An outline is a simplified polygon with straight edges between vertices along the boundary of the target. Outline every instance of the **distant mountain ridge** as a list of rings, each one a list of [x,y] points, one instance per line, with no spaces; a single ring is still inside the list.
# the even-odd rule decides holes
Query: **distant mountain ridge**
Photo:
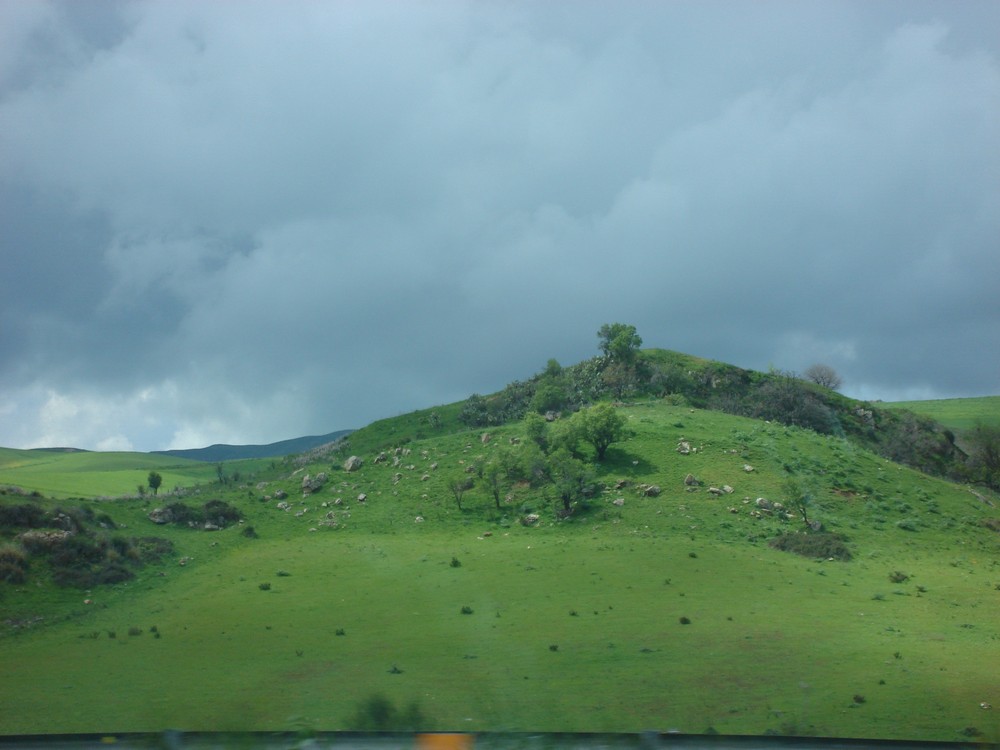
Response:
[[[209,462],[255,458],[281,457],[292,454],[302,453],[324,444],[333,442],[353,432],[353,430],[341,430],[323,435],[299,437],[262,445],[239,445],[219,444],[197,449],[179,449],[150,452],[157,454]]]

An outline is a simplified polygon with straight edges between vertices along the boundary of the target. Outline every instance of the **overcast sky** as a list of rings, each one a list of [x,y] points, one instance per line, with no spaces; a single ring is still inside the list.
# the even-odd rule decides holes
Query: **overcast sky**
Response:
[[[1000,2],[986,1],[550,2],[384,2],[3,0],[0,4],[0,446],[142,450],[199,447],[217,442],[259,443],[365,425],[376,419],[494,391],[539,372],[551,356],[568,365],[597,353],[596,330],[606,322],[634,323],[645,343],[754,368],[801,371],[819,361],[840,371],[847,395],[888,400],[999,394],[1000,376]]]

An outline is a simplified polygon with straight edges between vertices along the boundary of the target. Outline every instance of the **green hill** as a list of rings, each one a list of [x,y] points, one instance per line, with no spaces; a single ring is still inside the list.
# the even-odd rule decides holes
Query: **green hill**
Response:
[[[136,493],[138,485],[145,485],[149,472],[156,471],[163,477],[162,489],[166,491],[175,487],[186,487],[216,479],[216,468],[199,461],[154,454],[131,452],[98,452],[55,450],[23,450],[0,448],[0,486],[12,486],[56,498],[114,496]]]
[[[163,497],[79,501],[93,520],[59,500],[0,496],[3,507],[34,505],[40,525],[70,514],[104,555],[78,563],[88,569],[127,564],[119,582],[83,590],[51,584],[56,566],[75,562],[58,549],[17,562],[24,531],[8,512],[0,560],[25,572],[21,583],[0,583],[3,729],[5,733],[191,730],[406,728],[470,731],[634,731],[675,728],[685,732],[1000,741],[999,698],[994,658],[1000,634],[999,498],[988,489],[972,488],[887,460],[882,443],[842,416],[868,407],[773,376],[707,363],[654,352],[663,372],[689,379],[629,398],[611,411],[626,427],[598,462],[591,440],[600,408],[546,420],[516,415],[518,402],[568,399],[589,381],[597,392],[622,375],[586,363],[547,371],[504,392],[372,423],[337,447],[258,466],[251,481],[216,483]],[[727,396],[730,410],[748,409],[766,383],[776,383],[803,417],[825,419],[803,392],[831,411],[842,429],[827,433],[702,407],[719,404],[728,377],[737,385]],[[155,525],[147,514],[179,502],[197,521]],[[239,509],[243,520],[215,532],[201,529],[222,507]],[[139,560],[154,535],[174,548],[159,559]]]
[[[292,454],[303,453],[314,448],[333,442],[350,434],[351,430],[341,430],[318,436],[308,436],[259,445],[255,444],[243,445],[215,444],[201,449],[178,449],[153,452],[158,454],[210,462],[229,461],[253,458],[265,458],[282,457]]]
[[[893,402],[881,404],[888,409],[903,409],[926,416],[955,431],[969,430],[979,423],[1000,427],[1000,396],[989,396],[985,397]]]

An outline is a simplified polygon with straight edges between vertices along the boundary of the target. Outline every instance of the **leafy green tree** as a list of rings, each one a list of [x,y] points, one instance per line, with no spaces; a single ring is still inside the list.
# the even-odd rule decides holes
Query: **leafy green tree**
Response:
[[[634,364],[637,353],[642,344],[642,340],[637,333],[635,326],[619,323],[603,324],[598,332],[599,345],[603,355],[611,360],[629,365]]]
[[[566,388],[560,383],[546,380],[539,384],[530,403],[531,411],[539,414],[551,411],[556,412],[560,411],[566,406],[567,400]]]
[[[580,444],[584,439],[584,427],[580,412],[567,419],[561,419],[552,424],[549,431],[548,440],[548,452],[552,453],[560,449],[566,451],[575,458],[582,458]]]
[[[575,458],[565,448],[559,448],[549,457],[548,466],[549,477],[563,505],[563,511],[567,513],[571,512],[572,504],[585,498],[593,493],[594,473],[590,466]]]
[[[162,477],[158,472],[152,471],[148,474],[147,482],[150,489],[153,492],[154,496],[158,494],[158,490],[162,483]]]
[[[530,412],[525,416],[524,423],[527,438],[541,449],[545,450],[547,446],[548,438],[547,439],[548,426],[544,418],[540,416],[537,412]]]
[[[595,449],[598,461],[602,461],[609,446],[626,438],[628,434],[626,418],[622,415],[609,403],[600,403],[595,406],[580,412],[576,416],[580,422],[580,434],[583,440],[591,444]]]

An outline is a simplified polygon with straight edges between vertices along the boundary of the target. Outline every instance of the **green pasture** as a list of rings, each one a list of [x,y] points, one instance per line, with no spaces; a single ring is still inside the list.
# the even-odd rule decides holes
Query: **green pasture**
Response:
[[[1000,396],[985,396],[987,397],[894,402],[880,404],[885,407],[906,409],[915,413],[930,417],[951,429],[958,431],[970,429],[980,422],[987,425],[1000,426]]]
[[[205,486],[188,504],[219,496],[244,511],[243,525],[216,532],[153,525],[145,517],[159,501],[148,497],[94,503],[128,533],[166,535],[178,546],[174,559],[142,570],[135,581],[86,591],[0,584],[1,733],[197,730],[350,729],[364,700],[382,694],[401,710],[413,705],[429,729],[469,731],[667,731],[830,736],[960,741],[972,727],[980,740],[1000,742],[999,706],[1000,536],[986,524],[1000,517],[997,497],[902,468],[838,438],[727,415],[652,402],[622,409],[633,436],[611,447],[596,473],[604,488],[562,521],[551,488],[510,487],[499,508],[481,483],[467,493],[459,510],[448,481],[526,444],[520,426],[436,435],[411,416],[423,437],[380,423],[352,435],[352,448],[366,463],[350,474],[331,462],[261,468],[257,483]],[[758,497],[782,502],[790,473],[813,494],[809,516],[845,538],[853,556],[849,562],[805,558],[772,549],[767,541],[802,524],[775,514],[755,515]],[[302,478],[323,471],[330,476],[318,494],[302,496]],[[530,528],[520,521],[530,511],[541,518]],[[288,510],[278,508],[277,490],[287,492]],[[690,473],[703,483],[690,489],[683,481]],[[643,495],[646,484],[660,487],[658,496]],[[693,447],[687,456],[677,452],[681,440]]]
[[[215,464],[155,454],[132,452],[110,452],[27,450],[0,448],[0,485],[13,485],[51,497],[97,497],[135,494],[139,485],[145,486],[150,471],[157,471],[164,479],[159,492],[167,492],[177,487],[188,487],[217,480]],[[227,472],[233,467],[245,466],[244,471],[249,472],[270,462],[263,460],[229,462],[225,465]]]

